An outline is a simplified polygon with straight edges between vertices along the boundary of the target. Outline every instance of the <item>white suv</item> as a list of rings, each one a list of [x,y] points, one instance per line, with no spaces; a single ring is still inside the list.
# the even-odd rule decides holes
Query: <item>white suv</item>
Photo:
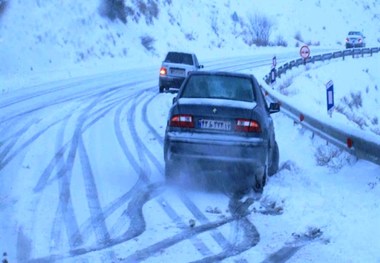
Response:
[[[166,91],[170,89],[175,89],[177,92],[185,79],[192,71],[196,71],[204,67],[200,65],[197,58],[195,54],[191,53],[175,52],[168,52],[165,59],[162,63],[160,70],[159,79],[159,93]]]
[[[365,41],[365,37],[361,32],[357,31],[351,31],[348,34],[347,38],[346,36],[346,48],[364,48],[366,45],[364,39]]]

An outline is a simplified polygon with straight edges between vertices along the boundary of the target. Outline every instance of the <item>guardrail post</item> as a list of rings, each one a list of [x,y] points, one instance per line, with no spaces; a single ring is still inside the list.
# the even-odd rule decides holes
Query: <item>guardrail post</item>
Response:
[[[353,140],[351,138],[347,138],[347,142],[346,140],[347,146],[350,150],[351,149],[353,145]]]

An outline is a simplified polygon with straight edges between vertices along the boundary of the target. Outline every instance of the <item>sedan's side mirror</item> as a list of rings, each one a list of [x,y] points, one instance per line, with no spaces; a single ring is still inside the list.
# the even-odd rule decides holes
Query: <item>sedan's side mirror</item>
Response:
[[[270,114],[275,113],[280,111],[280,103],[270,103],[269,110],[269,112]]]

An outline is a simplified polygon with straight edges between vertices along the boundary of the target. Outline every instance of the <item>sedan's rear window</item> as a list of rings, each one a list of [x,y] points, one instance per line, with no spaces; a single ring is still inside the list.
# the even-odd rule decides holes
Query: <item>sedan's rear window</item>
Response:
[[[192,56],[191,54],[176,52],[169,52],[166,57],[165,60],[165,62],[171,63],[186,64],[191,65],[195,64],[193,62]]]
[[[181,97],[186,98],[206,98],[225,99],[251,102],[255,101],[253,90],[253,85],[251,80],[247,78],[233,76],[215,75],[192,75],[188,80],[182,92]]]

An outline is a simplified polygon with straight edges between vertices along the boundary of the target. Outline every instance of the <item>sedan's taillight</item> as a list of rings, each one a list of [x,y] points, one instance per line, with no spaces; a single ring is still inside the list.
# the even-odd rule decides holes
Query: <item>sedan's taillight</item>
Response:
[[[359,43],[363,41],[362,40],[360,37],[358,40]]]
[[[160,75],[164,76],[167,75],[167,69],[165,67],[161,67],[160,71]]]
[[[236,126],[236,130],[242,132],[255,132],[257,133],[261,132],[261,128],[259,123],[258,122],[254,120],[242,119],[237,119]]]
[[[188,128],[194,128],[194,124],[193,117],[190,115],[176,115],[172,117],[171,117],[170,121],[169,126],[173,127]]]

